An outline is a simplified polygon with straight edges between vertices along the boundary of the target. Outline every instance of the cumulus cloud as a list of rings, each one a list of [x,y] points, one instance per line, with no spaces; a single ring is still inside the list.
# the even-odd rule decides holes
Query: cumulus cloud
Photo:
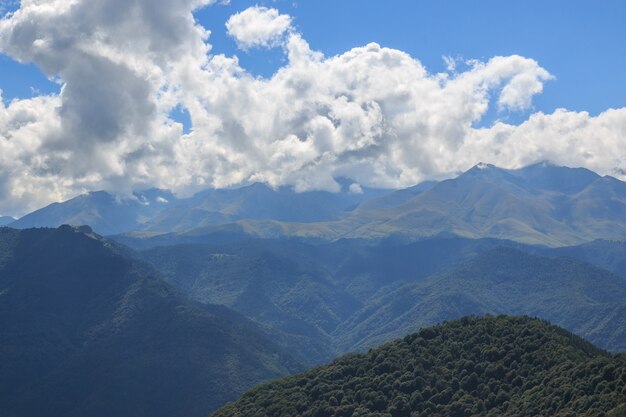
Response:
[[[494,57],[486,61],[448,62],[449,71],[431,74],[414,56],[372,43],[329,58],[310,48],[303,36],[292,28],[290,18],[273,9],[255,7],[234,15],[228,22],[228,30],[243,47],[268,46],[280,41],[288,62],[270,78],[254,77],[239,65],[237,57],[211,54],[210,32],[194,20],[193,11],[211,4],[212,0],[46,0],[23,0],[20,9],[0,22],[0,50],[21,62],[34,62],[45,74],[63,84],[60,94],[0,104],[0,214],[18,214],[89,190],[104,189],[120,192],[157,185],[185,195],[206,188],[262,181],[274,186],[291,185],[298,191],[315,189],[340,190],[334,178],[349,177],[359,186],[405,187],[426,179],[448,177],[482,161],[513,169],[545,158],[564,165],[585,166],[604,174],[622,175],[626,167],[626,109],[609,110],[597,116],[561,109],[551,114],[535,113],[518,126],[496,121],[492,126],[478,127],[492,105],[502,112],[532,109],[532,99],[553,76],[532,59],[516,55]],[[187,109],[193,126],[189,134],[167,115],[179,105]]]
[[[289,15],[281,14],[276,9],[272,9],[260,6],[255,6],[247,9],[230,17],[226,24],[228,34],[235,39],[239,47],[243,49],[247,49],[255,47],[274,47],[279,45],[284,34],[291,28],[292,20]]]
[[[60,95],[32,100],[17,101],[2,109],[7,123],[1,126],[0,150],[12,148],[19,158],[3,161],[1,168],[5,192],[1,200],[6,202],[0,211],[20,212],[12,205],[20,205],[22,209],[31,209],[44,200],[64,198],[95,187],[130,189],[132,182],[151,182],[150,164],[167,165],[181,129],[166,118],[167,113],[176,101],[177,69],[186,66],[201,67],[210,48],[206,41],[210,32],[195,23],[191,11],[209,4],[212,0],[185,0],[177,2],[144,0],[96,0],[92,1],[66,0],[22,0],[19,10],[0,21],[0,51],[23,63],[34,62],[48,77],[60,80],[63,84]],[[16,117],[23,117],[25,110],[40,116],[17,125],[9,123]]]

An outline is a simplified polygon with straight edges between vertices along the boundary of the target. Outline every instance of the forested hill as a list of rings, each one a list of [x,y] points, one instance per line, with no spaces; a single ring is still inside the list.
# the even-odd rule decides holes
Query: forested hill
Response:
[[[240,400],[217,411],[212,417],[336,417],[517,416],[621,416],[626,402],[626,354],[611,356],[571,333],[543,321],[526,317],[488,316],[484,318],[470,317],[428,328],[363,354],[352,354],[339,358],[329,365],[315,368],[304,373],[265,384],[248,391]]]
[[[125,255],[122,249],[92,233],[90,229],[63,226],[57,229],[39,229],[17,230],[0,227],[0,417],[7,417],[187,417],[204,416],[259,382],[285,375],[304,368],[288,349],[281,347],[259,326],[223,306],[202,305],[189,300]]]

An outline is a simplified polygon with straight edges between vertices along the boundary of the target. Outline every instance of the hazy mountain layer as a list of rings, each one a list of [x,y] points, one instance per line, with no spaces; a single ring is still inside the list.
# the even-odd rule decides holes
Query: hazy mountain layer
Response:
[[[315,363],[331,357],[333,353],[367,348],[431,324],[469,314],[500,313],[533,315],[551,320],[607,349],[626,351],[626,278],[578,260],[553,257],[561,254],[561,249],[527,246],[513,242],[490,239],[475,240],[458,238],[426,240],[404,245],[387,242],[373,246],[360,241],[345,240],[325,245],[313,245],[284,240],[260,241],[223,245],[185,245],[155,248],[142,253],[143,258],[153,264],[167,280],[198,301],[224,304],[270,327],[292,336],[295,349]],[[619,266],[620,243],[604,242],[605,250]],[[577,248],[564,248],[583,259],[593,257],[592,244]]]
[[[118,196],[102,191],[89,193],[61,203],[55,203],[24,216],[9,225],[16,228],[43,227],[57,227],[63,224],[80,225],[87,224],[100,234],[107,235],[123,233],[135,230],[154,232],[176,232],[205,227],[224,225],[243,219],[309,223],[339,219],[365,200],[389,193],[389,191],[365,188],[358,188],[358,192],[350,191],[350,181],[340,180],[342,188],[339,192],[314,191],[298,193],[288,187],[273,189],[266,185],[258,183],[234,189],[206,190],[186,199],[178,199],[168,191],[153,189],[135,193],[131,196]],[[412,195],[420,191],[413,190]]]

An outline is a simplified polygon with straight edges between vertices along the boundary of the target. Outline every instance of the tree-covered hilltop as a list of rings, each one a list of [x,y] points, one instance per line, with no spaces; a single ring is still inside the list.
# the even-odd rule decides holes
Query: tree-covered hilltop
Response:
[[[213,417],[400,417],[451,416],[592,416],[621,415],[626,401],[626,355],[610,355],[571,333],[541,320],[524,317],[488,316],[483,318],[469,317],[428,328],[363,354],[352,354],[339,358],[329,365],[315,368],[301,374],[267,383],[250,390],[235,403],[226,406],[214,413]]]

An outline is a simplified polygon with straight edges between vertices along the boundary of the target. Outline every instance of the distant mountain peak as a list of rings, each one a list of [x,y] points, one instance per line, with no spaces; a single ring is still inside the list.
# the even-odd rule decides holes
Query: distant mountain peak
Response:
[[[495,165],[482,162],[480,162],[473,167],[479,170],[484,170],[489,169],[496,168]]]
[[[510,182],[516,182],[515,178],[508,170],[504,169],[492,164],[480,162],[457,177],[457,179],[470,178],[477,178],[493,180],[498,180],[504,179]]]
[[[464,173],[460,175],[463,175],[469,173],[482,173],[480,174],[495,172],[506,172],[506,170],[497,166],[493,164],[481,162],[478,163]]]
[[[85,193],[61,203],[54,203],[26,215],[14,222],[10,223],[10,227],[18,228],[45,227],[57,227],[64,224],[77,225],[83,225],[88,224],[101,235],[107,235],[119,233],[139,227],[148,219],[153,217],[166,207],[171,202],[175,201],[175,197],[168,191],[152,189],[128,194],[115,194],[102,190]]]

